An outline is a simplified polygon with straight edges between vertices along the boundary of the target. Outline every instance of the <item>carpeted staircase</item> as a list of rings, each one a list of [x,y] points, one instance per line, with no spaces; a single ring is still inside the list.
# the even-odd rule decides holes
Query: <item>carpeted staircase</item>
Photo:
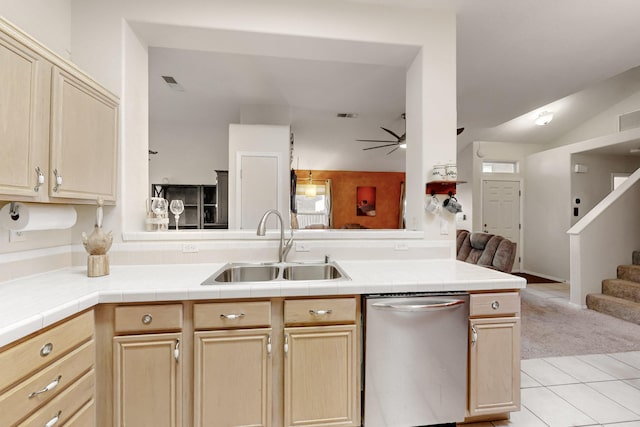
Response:
[[[597,311],[625,320],[635,323],[640,325],[640,264],[640,251],[635,251],[633,255],[633,260],[634,264],[628,265],[619,265],[617,268],[617,279],[606,279],[602,281],[602,294],[588,294],[586,297],[587,308]]]

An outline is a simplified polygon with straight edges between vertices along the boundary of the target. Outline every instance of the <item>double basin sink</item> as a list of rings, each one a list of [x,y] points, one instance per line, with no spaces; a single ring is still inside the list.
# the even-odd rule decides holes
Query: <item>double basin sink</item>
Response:
[[[228,263],[215,273],[204,281],[201,285],[214,285],[250,282],[295,281],[341,280],[349,280],[349,278],[339,266],[335,262],[321,263],[313,263]]]

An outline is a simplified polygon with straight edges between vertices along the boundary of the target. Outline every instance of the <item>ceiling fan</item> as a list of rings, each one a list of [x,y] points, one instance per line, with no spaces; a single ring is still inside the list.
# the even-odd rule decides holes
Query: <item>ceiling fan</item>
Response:
[[[364,142],[371,142],[383,143],[385,144],[371,147],[363,148],[363,151],[389,147],[395,147],[386,154],[388,155],[394,152],[399,148],[406,148],[406,131],[401,136],[392,131],[386,128],[381,126],[380,128],[391,135],[396,139],[395,141],[389,140],[358,139],[357,141]],[[464,128],[457,128],[457,135],[459,135],[463,132]],[[403,113],[401,117],[405,120],[405,114]]]

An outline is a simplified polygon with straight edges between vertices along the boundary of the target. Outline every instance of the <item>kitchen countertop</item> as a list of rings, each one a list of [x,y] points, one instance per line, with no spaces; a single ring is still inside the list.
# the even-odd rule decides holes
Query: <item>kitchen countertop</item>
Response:
[[[526,281],[522,278],[460,261],[440,260],[410,260],[336,261],[352,280],[246,282],[239,284],[225,284],[201,287],[200,283],[222,267],[225,263],[120,266],[111,266],[109,276],[90,278],[86,276],[86,267],[72,267],[0,283],[0,347],[81,311],[101,303],[119,303],[238,298],[261,298],[293,296],[337,295],[400,292],[426,292],[518,289],[526,287]]]

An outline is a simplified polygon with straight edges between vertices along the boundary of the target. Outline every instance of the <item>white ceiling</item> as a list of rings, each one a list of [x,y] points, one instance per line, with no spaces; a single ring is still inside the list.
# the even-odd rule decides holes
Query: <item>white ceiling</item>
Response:
[[[385,4],[393,7],[454,9],[457,13],[457,52],[458,126],[465,127],[465,132],[457,138],[459,150],[475,139],[524,143],[543,143],[553,141],[586,120],[640,90],[640,70],[627,71],[640,64],[640,0],[333,0],[337,7],[341,1]],[[277,105],[321,113],[356,112],[379,122],[386,116],[391,123],[404,109],[404,68],[415,54],[414,47],[325,40],[321,41],[273,35],[269,36],[200,29],[172,28],[136,23],[133,28],[152,46],[164,46],[150,50],[150,120],[235,121],[241,104]],[[556,105],[556,117],[550,125],[544,127],[532,126],[532,116],[551,105]],[[179,96],[170,91],[154,74],[175,76],[190,96]],[[194,32],[207,32],[200,45],[190,45],[191,51],[172,49],[184,46],[182,40],[194,38]],[[363,138],[384,137],[375,131]]]

